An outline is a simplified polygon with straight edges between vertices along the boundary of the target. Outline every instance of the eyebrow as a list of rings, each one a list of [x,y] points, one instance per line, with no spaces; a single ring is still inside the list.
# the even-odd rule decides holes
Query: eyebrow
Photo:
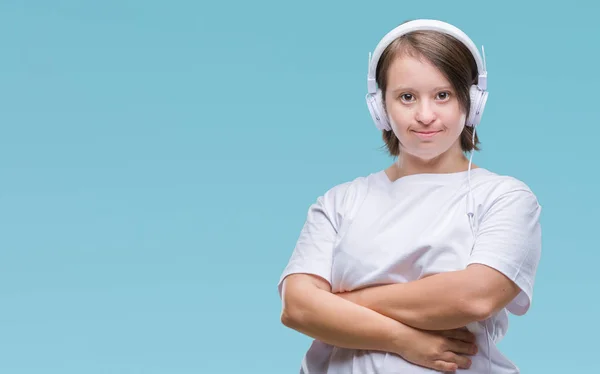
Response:
[[[396,87],[396,88],[391,91],[395,93],[396,93],[400,91],[417,91],[410,87],[399,86],[401,87]],[[450,86],[438,86],[440,87],[436,87],[431,91],[434,92],[446,90],[452,91],[452,87]]]

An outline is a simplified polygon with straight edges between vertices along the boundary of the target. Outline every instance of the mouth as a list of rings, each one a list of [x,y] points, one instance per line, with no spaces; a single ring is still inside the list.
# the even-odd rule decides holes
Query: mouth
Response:
[[[428,139],[433,137],[437,134],[441,132],[442,131],[413,131],[417,136],[421,138]]]

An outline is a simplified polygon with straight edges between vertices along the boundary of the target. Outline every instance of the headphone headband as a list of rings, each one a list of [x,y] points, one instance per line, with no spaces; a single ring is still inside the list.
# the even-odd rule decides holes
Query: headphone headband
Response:
[[[376,73],[377,65],[380,58],[387,46],[401,36],[414,31],[420,31],[425,30],[441,32],[454,37],[463,43],[470,51],[476,62],[478,70],[478,81],[477,85],[481,91],[486,91],[487,87],[487,75],[484,50],[482,45],[483,60],[473,41],[462,31],[453,25],[437,20],[422,19],[407,22],[397,27],[386,34],[377,45],[372,55],[369,53],[368,88],[368,93],[373,94],[377,92]]]

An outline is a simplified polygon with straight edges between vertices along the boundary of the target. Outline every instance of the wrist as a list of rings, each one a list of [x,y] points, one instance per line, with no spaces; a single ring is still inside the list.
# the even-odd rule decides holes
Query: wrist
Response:
[[[390,328],[389,331],[390,334],[387,340],[389,344],[389,347],[387,347],[386,351],[394,353],[400,356],[403,356],[405,352],[409,347],[411,343],[412,339],[410,337],[412,328],[399,322],[396,322],[394,327]]]

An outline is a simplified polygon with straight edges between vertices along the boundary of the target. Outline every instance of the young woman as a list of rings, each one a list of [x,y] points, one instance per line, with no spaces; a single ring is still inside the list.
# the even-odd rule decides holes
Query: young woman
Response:
[[[354,374],[391,373],[414,374],[468,369],[469,373],[517,374],[520,370],[495,347],[508,328],[508,312],[522,316],[530,307],[535,276],[541,252],[540,206],[535,195],[522,181],[473,165],[466,155],[475,151],[479,142],[475,132],[487,99],[485,62],[472,41],[454,26],[436,20],[417,20],[404,23],[386,35],[377,46],[370,61],[367,102],[376,125],[382,132],[387,149],[397,160],[387,168],[333,187],[317,199],[310,209],[296,246],[279,282],[283,308],[281,317],[283,324],[315,339],[301,365],[302,374]]]

